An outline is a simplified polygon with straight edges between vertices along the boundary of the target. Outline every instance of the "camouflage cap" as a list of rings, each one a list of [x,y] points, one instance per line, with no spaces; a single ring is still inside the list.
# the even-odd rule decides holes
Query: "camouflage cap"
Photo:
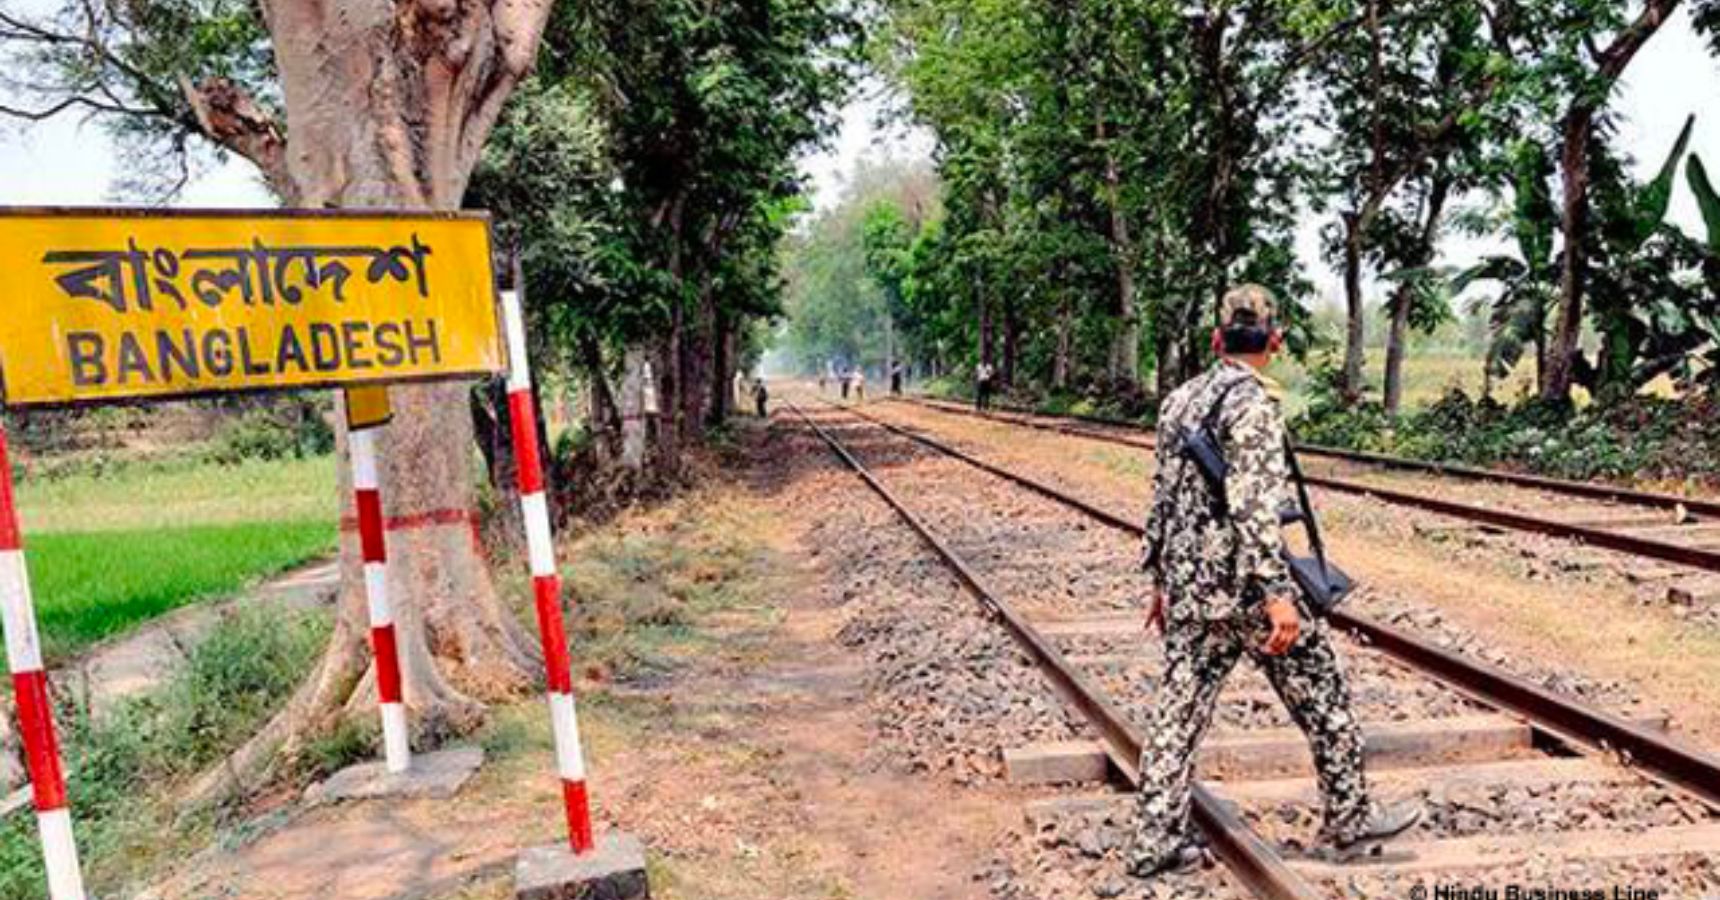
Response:
[[[1223,296],[1220,306],[1220,327],[1226,327],[1234,324],[1247,325],[1266,324],[1275,318],[1275,300],[1271,292],[1261,285],[1249,283],[1234,287]],[[1243,317],[1252,321],[1236,321],[1240,312],[1249,314]]]

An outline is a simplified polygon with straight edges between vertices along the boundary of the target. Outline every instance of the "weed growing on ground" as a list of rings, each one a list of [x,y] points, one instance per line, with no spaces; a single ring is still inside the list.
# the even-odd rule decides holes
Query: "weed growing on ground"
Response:
[[[251,609],[227,614],[168,680],[151,691],[122,701],[98,720],[77,704],[62,703],[58,712],[68,773],[68,789],[86,875],[97,894],[110,894],[199,838],[207,820],[176,823],[172,792],[243,741],[284,702],[317,659],[330,631],[327,613]],[[33,818],[17,812],[0,825],[0,900],[40,897],[44,878]]]
[[[696,497],[672,502],[666,510],[576,541],[566,555],[565,577],[573,606],[569,637],[588,675],[640,682],[664,674],[676,666],[678,657],[695,649],[701,640],[691,626],[701,615],[747,606],[767,568],[756,524],[741,513]]]
[[[337,721],[330,729],[307,740],[296,763],[298,776],[310,781],[324,778],[351,765],[372,759],[381,740],[379,725],[372,719],[345,717]]]

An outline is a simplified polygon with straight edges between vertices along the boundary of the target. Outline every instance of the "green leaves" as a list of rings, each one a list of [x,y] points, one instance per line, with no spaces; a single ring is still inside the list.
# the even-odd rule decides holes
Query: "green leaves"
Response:
[[[1686,171],[1687,181],[1695,196],[1706,227],[1708,248],[1713,251],[1720,254],[1720,193],[1716,192],[1699,155],[1692,154]]]
[[[1686,120],[1672,148],[1663,163],[1656,177],[1638,191],[1636,197],[1636,212],[1634,232],[1638,244],[1648,239],[1660,226],[1664,219],[1670,203],[1675,177],[1691,137],[1695,117],[1691,114]]]

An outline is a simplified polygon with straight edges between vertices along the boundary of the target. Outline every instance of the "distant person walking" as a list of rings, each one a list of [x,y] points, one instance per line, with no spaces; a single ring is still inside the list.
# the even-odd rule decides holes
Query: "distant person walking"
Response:
[[[1262,671],[1308,741],[1325,806],[1321,837],[1347,857],[1406,831],[1420,819],[1421,807],[1413,802],[1384,807],[1371,803],[1363,768],[1363,736],[1342,665],[1324,619],[1312,616],[1284,559],[1280,512],[1293,498],[1282,414],[1262,370],[1283,344],[1270,292],[1247,284],[1225,294],[1214,339],[1222,358],[1213,368],[1171,392],[1162,402],[1157,434],[1153,498],[1145,530],[1143,567],[1155,583],[1146,623],[1164,634],[1164,669],[1144,733],[1137,824],[1125,861],[1132,873],[1143,877],[1200,864],[1206,857],[1190,827],[1191,785],[1202,740],[1209,728],[1218,694],[1243,655]],[[1211,474],[1201,461],[1220,454],[1223,474]]]
[[[855,399],[859,402],[864,402],[865,398],[865,375],[863,367],[856,366],[851,375],[853,388],[855,395]]]
[[[990,363],[983,361],[975,369],[976,381],[975,399],[976,410],[983,411],[989,410],[991,406],[991,396],[993,388],[994,370]]]
[[[902,396],[903,387],[904,364],[897,362],[891,366],[890,373],[890,392],[892,396]]]
[[[752,390],[752,394],[756,409],[756,413],[759,418],[768,418],[767,406],[769,395],[764,378],[760,377],[755,380]]]
[[[842,399],[846,401],[849,397],[852,379],[852,375],[848,372],[843,372],[840,377],[840,390]]]

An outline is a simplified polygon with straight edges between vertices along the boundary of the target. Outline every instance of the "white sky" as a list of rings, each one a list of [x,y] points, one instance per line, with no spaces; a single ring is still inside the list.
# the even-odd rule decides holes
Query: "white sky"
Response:
[[[1637,173],[1645,178],[1659,165],[1687,114],[1697,114],[1691,148],[1713,164],[1720,163],[1720,68],[1691,27],[1687,12],[1681,11],[1651,41],[1630,67],[1614,108],[1620,113],[1620,144],[1635,160]],[[0,205],[89,205],[113,201],[108,188],[116,168],[123,166],[100,128],[75,117],[62,117],[45,123],[0,125]],[[859,158],[867,154],[926,157],[933,143],[925,131],[875,125],[886,105],[874,83],[843,110],[841,131],[829,148],[802,160],[801,169],[813,180],[815,205],[825,209],[839,198],[843,179]],[[270,201],[249,164],[234,161],[201,175],[185,192],[178,205],[196,207],[239,207],[267,205]],[[1338,294],[1338,280],[1317,257],[1319,220],[1305,222],[1298,237],[1298,252],[1328,299]],[[1672,206],[1672,219],[1695,236],[1703,235],[1700,217],[1687,188],[1679,181]],[[1480,245],[1460,246],[1448,240],[1447,261],[1461,263],[1486,250]]]

